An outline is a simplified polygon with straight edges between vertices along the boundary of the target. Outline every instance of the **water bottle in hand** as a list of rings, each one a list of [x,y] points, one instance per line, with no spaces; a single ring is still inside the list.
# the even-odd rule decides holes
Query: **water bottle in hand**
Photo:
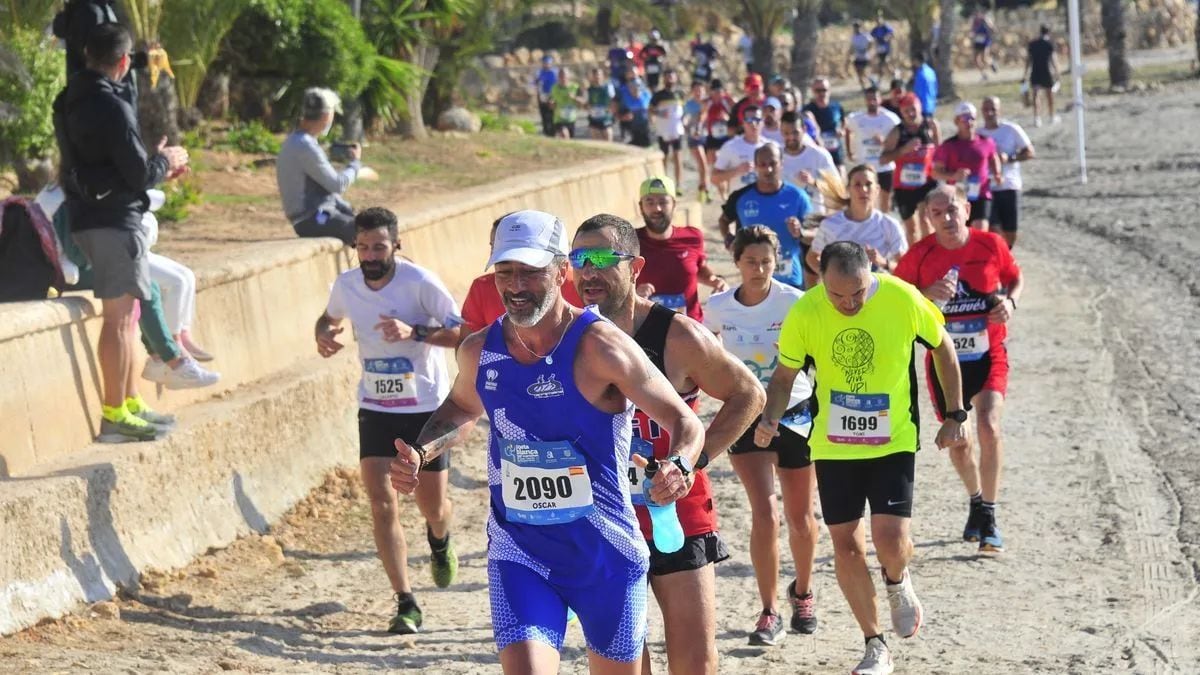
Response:
[[[653,502],[650,496],[650,491],[659,467],[657,461],[651,457],[645,469],[645,479],[643,483],[643,492],[647,509],[652,522],[652,532],[655,548],[662,553],[672,553],[681,549],[684,543],[684,534],[676,510],[675,504],[659,505]]]
[[[959,275],[959,266],[952,266],[943,278],[951,283],[955,290],[955,294],[957,294]],[[948,303],[954,296],[946,300],[939,300],[935,301],[935,305],[940,309],[944,309]]]

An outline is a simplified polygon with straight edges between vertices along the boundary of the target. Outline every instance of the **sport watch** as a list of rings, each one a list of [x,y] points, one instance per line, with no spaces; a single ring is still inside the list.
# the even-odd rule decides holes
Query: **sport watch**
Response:
[[[949,411],[943,416],[947,419],[952,420],[960,424],[965,423],[968,419],[968,414],[965,410],[959,409],[960,410]]]
[[[666,458],[666,460],[674,464],[679,469],[683,476],[688,476],[694,471],[694,467],[688,459],[680,455],[675,454]]]

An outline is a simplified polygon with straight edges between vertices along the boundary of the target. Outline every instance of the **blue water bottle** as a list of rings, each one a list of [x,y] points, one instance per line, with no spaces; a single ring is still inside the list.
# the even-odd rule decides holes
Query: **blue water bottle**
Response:
[[[655,548],[662,553],[672,553],[682,549],[684,542],[684,534],[676,510],[675,504],[659,505],[653,502],[650,496],[650,490],[659,467],[658,462],[651,457],[645,469],[645,479],[643,483],[643,493],[645,501],[652,523],[652,531]]]

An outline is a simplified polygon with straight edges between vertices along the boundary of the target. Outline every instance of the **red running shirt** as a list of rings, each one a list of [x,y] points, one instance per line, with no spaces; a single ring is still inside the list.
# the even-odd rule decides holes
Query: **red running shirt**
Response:
[[[952,266],[959,267],[959,281],[956,295],[943,309],[947,329],[954,341],[961,362],[979,360],[986,353],[999,347],[1007,338],[1007,324],[987,322],[987,313],[1002,300],[999,293],[1018,279],[1020,270],[1003,238],[998,234],[971,229],[967,243],[959,249],[947,249],[937,243],[936,235],[929,235],[918,242],[903,256],[894,272],[895,276],[922,290],[943,278]]]
[[[474,279],[462,306],[462,316],[467,333],[477,332],[488,326],[507,311],[504,306],[495,284],[495,273],[489,273]],[[568,280],[562,285],[562,293],[565,300],[575,307],[584,307],[573,282],[573,276],[568,269]]]
[[[652,284],[655,289],[652,300],[698,321],[703,322],[703,311],[698,294],[698,271],[706,261],[703,236],[699,229],[689,226],[674,226],[671,238],[666,240],[652,238],[645,227],[636,229],[642,256],[647,260],[637,280],[638,284]]]

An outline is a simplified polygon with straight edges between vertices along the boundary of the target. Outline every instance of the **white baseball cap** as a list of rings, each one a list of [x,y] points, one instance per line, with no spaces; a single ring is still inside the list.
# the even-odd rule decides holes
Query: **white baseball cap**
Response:
[[[780,101],[777,97],[767,97],[763,105],[763,108],[769,107],[773,107],[777,110],[782,110],[783,107]]]
[[[955,109],[955,116],[956,118],[960,116],[968,115],[974,118],[979,116],[978,115],[976,107],[971,103],[967,101],[961,101]]]
[[[567,255],[566,244],[565,227],[561,220],[555,216],[541,211],[524,210],[512,213],[502,218],[497,226],[492,255],[488,260],[488,268],[499,262],[512,261],[539,268],[550,266],[555,255]]]

